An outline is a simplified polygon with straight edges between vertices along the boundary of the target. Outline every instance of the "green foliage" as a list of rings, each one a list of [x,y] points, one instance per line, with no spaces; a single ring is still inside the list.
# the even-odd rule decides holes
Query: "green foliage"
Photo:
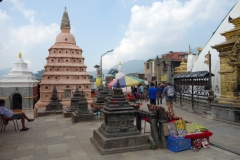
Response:
[[[113,76],[115,76],[118,72],[118,70],[116,69],[112,69],[107,73]]]
[[[44,74],[44,69],[42,70],[36,72],[38,73],[32,73],[34,74],[32,75],[37,77],[37,79],[41,79],[42,77],[43,72]]]

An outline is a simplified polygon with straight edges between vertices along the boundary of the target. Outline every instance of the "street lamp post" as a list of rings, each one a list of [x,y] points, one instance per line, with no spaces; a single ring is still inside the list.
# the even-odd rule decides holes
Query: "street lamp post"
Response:
[[[101,74],[101,78],[103,78],[102,75],[103,77],[102,68],[102,57],[108,53],[112,52],[114,50],[110,50],[108,51],[102,55],[100,60]],[[103,79],[101,83],[102,85],[103,83]]]

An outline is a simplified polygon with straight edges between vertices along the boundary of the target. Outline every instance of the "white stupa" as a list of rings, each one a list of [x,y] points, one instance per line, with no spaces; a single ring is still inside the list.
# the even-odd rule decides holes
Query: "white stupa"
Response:
[[[220,35],[220,33],[224,33],[224,32],[234,28],[233,24],[232,24],[228,22],[228,18],[229,16],[234,17],[239,17],[240,15],[240,0],[238,0],[238,1],[236,4],[229,13],[224,19],[218,27],[215,32],[205,46],[201,52],[199,56],[194,64],[193,69],[192,67],[192,72],[199,71],[208,71],[208,67],[210,67],[204,63],[205,59],[205,55],[209,53],[207,52],[210,51],[212,59],[212,70],[211,72],[216,76],[212,77],[212,85],[216,95],[219,96],[220,96],[221,91],[219,90],[221,89],[220,86],[221,81],[220,80],[220,73],[219,75],[220,67],[220,60],[218,51],[210,47],[225,41],[225,37]],[[218,88],[218,92],[217,90]]]
[[[122,63],[120,62],[119,61],[118,72],[115,76],[115,79],[121,78],[122,77],[126,75],[122,72]]]
[[[38,85],[39,81],[37,81],[35,76],[33,76],[31,71],[29,71],[27,65],[28,65],[22,58],[21,52],[20,54],[19,52],[19,57],[17,61],[18,62],[13,63],[13,67],[11,71],[7,74],[9,75],[2,76],[2,80],[0,82],[0,97],[6,101],[6,106],[12,109],[32,109],[34,101],[34,99],[37,100],[37,95]]]

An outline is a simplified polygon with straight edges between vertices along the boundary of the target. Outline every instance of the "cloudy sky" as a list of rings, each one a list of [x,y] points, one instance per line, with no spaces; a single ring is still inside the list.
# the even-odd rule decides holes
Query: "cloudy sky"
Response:
[[[134,59],[146,59],[160,55],[169,51],[187,51],[189,43],[193,48],[198,47],[204,47],[212,34],[233,6],[239,0],[140,0],[73,0],[69,1],[63,0],[3,0],[0,4],[0,69],[11,67],[13,62],[17,61],[18,53],[21,52],[25,61],[29,64],[29,70],[35,72],[42,69],[46,63],[46,58],[48,55],[48,49],[55,43],[55,39],[60,30],[60,24],[65,5],[66,5],[71,24],[71,32],[75,37],[78,46],[83,49],[83,55],[85,58],[85,63],[88,67],[88,71],[92,71],[95,64],[99,64],[101,55],[109,50],[114,49],[114,51],[108,54],[103,57],[103,68],[108,69],[115,65],[120,61],[123,62]]]

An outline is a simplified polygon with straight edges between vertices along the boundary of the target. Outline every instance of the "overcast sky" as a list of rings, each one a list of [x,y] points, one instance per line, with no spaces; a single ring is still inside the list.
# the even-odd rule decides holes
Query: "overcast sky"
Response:
[[[0,69],[11,67],[13,62],[17,61],[18,53],[21,52],[24,60],[28,63],[30,69],[33,73],[44,68],[48,54],[48,50],[55,42],[55,38],[60,32],[60,24],[65,5],[69,15],[71,26],[71,32],[75,37],[78,46],[83,49],[83,55],[85,58],[85,63],[88,67],[87,71],[92,71],[95,64],[99,64],[101,55],[114,48],[114,52],[107,54],[103,59],[103,68],[107,69],[119,63],[134,59],[147,59],[171,51],[187,51],[189,43],[193,48],[198,47],[204,47],[214,31],[225,17],[233,6],[239,0],[140,0],[67,0],[3,0],[0,4]]]

